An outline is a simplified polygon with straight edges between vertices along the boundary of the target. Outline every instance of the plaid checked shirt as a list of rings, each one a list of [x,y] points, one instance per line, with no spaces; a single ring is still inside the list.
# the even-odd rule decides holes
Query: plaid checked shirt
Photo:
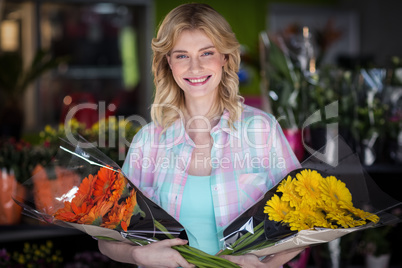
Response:
[[[271,115],[257,109],[244,105],[244,110],[240,119],[234,123],[235,129],[228,127],[229,112],[225,111],[219,122],[210,132],[214,142],[211,151],[211,186],[217,230],[220,235],[228,224],[259,200],[267,191],[273,187],[289,172],[301,166],[291,149],[276,119]],[[159,205],[179,221],[182,196],[188,173],[189,166],[195,144],[185,131],[183,120],[179,119],[162,134],[162,128],[152,123],[147,124],[137,133],[132,142],[122,169],[131,181],[149,198]]]

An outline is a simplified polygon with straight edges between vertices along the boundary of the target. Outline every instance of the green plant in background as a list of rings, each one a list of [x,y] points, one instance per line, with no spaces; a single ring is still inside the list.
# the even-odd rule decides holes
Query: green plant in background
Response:
[[[40,143],[51,150],[53,150],[54,154],[57,150],[57,146],[59,142],[61,137],[65,137],[67,132],[71,133],[75,135],[80,135],[84,137],[88,136],[88,131],[85,124],[80,122],[74,118],[63,124],[59,124],[57,128],[53,128],[52,126],[48,125],[45,126],[44,130],[39,133],[40,139]]]
[[[35,55],[32,61],[26,69],[24,66],[23,59],[21,53],[15,52],[4,52],[0,54],[0,104],[2,105],[2,109],[0,109],[0,135],[16,137],[18,140],[21,134],[24,117],[23,97],[29,85],[45,73],[55,68],[60,64],[67,61],[67,57],[53,58],[48,51],[38,50]],[[10,114],[14,114],[11,118]]]
[[[93,125],[90,130],[91,134],[89,138],[91,140],[97,140],[98,137],[99,145],[99,149],[107,155],[117,163],[121,165],[123,161],[127,151],[128,146],[130,145],[131,141],[140,128],[141,127],[136,127],[130,122],[124,119],[119,120],[115,117],[109,117],[106,119],[102,119]]]
[[[336,66],[321,66],[314,71],[303,69],[300,60],[286,46],[279,37],[275,42],[266,42],[270,45],[264,44],[268,48],[267,59],[265,63],[267,69],[266,73],[273,112],[283,128],[301,128],[308,117],[320,110],[321,120],[308,126],[311,137],[311,142],[317,142],[318,148],[322,146],[317,139],[325,139],[326,124],[337,122],[339,126],[339,132],[362,156],[369,152],[371,156],[363,161],[367,165],[371,165],[381,153],[376,151],[387,136],[397,141],[401,131],[402,121],[401,104],[402,88],[389,88],[386,79],[386,69],[370,69],[358,68],[354,70],[346,70]],[[338,116],[326,119],[326,107],[333,102],[338,102]],[[392,81],[399,81],[397,67],[392,70]],[[390,102],[393,102],[392,113],[390,114]],[[393,65],[397,66],[398,62],[395,58]]]
[[[33,170],[38,163],[44,165],[50,161],[52,154],[46,148],[39,146],[33,146],[29,143],[22,140],[17,141],[13,138],[8,139],[4,139],[0,140],[0,169],[5,168],[8,173],[14,173],[16,180],[21,183],[30,178]]]
[[[384,95],[384,102],[388,105],[386,125],[386,138],[389,144],[387,145],[390,157],[394,161],[398,163],[402,163],[402,59],[396,56],[391,59],[392,63],[392,67],[388,70],[387,81],[387,86]]]
[[[4,96],[8,100],[20,100],[28,86],[43,74],[57,67],[61,63],[65,62],[68,58],[52,58],[49,52],[42,50],[38,50],[28,68],[24,68],[23,59],[20,53],[16,52],[5,52],[0,55],[0,89]]]
[[[0,250],[0,267],[17,267],[38,268],[47,267],[51,268],[62,267],[63,257],[62,259],[61,251],[54,249],[53,242],[49,240],[42,244],[38,244],[24,243],[23,249],[19,251],[15,251],[11,253],[4,248]]]
[[[100,251],[82,251],[84,252],[79,252],[74,255],[73,260],[67,262],[63,267],[66,268],[80,268],[78,267],[85,268],[89,267],[106,268],[129,268],[127,267],[133,268],[132,264],[123,263],[112,260],[107,257],[99,252]]]
[[[133,125],[130,121],[110,116],[106,119],[102,119],[89,128],[86,128],[85,124],[81,123],[74,118],[64,123],[59,125],[57,129],[47,125],[44,130],[40,132],[41,143],[54,154],[57,152],[60,138],[68,138],[69,133],[74,137],[81,136],[90,142],[96,142],[98,149],[114,161],[120,165],[122,164],[128,148],[134,135],[137,133],[140,128]]]
[[[308,96],[307,114],[312,114],[318,110],[320,110],[322,115],[325,115],[325,107],[330,104],[336,101],[338,102],[338,109],[339,117],[337,120],[341,126],[347,128],[351,126],[354,120],[356,97],[354,90],[353,79],[353,74],[351,71],[345,70],[331,66],[325,66],[315,73],[315,81],[311,83],[307,91]],[[328,123],[325,116],[322,116],[322,121],[318,122],[310,127],[324,127]]]
[[[401,58],[397,56],[394,56],[391,58],[392,66],[390,70],[390,75],[388,76],[389,82],[387,83],[393,86],[402,86],[402,60]]]
[[[388,106],[376,97],[372,103],[372,105],[368,106],[356,107],[357,116],[353,123],[352,130],[357,140],[362,140],[369,139],[374,136],[380,137],[384,135],[386,131],[386,117]]]
[[[268,93],[270,97],[274,114],[283,128],[300,128],[303,119],[304,119],[302,95],[302,88],[305,82],[300,68],[293,63],[289,55],[288,55],[274,42],[269,42],[268,58],[268,62],[265,63],[267,68],[266,74],[269,85],[269,91]]]

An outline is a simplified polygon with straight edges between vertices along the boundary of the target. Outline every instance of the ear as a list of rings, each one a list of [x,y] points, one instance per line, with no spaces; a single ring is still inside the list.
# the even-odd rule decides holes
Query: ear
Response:
[[[226,65],[227,62],[229,57],[227,54],[224,54],[223,57],[223,61],[222,68],[225,64]]]

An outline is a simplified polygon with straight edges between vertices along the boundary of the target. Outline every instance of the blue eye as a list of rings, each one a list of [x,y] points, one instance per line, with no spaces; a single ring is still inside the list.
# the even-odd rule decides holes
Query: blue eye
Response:
[[[202,54],[205,56],[212,55],[215,53],[208,51],[210,52],[206,52]]]
[[[181,59],[186,58],[186,55],[177,55],[176,57],[177,59]]]

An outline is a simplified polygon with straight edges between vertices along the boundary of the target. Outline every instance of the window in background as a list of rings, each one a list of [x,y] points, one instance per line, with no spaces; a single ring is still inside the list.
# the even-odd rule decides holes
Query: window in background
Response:
[[[149,71],[150,53],[148,48],[150,27],[149,21],[150,5],[146,0],[144,4],[133,5],[113,3],[64,3],[60,0],[57,4],[44,1],[40,6],[39,19],[40,24],[39,37],[39,42],[42,47],[50,50],[53,57],[65,56],[69,58],[68,63],[60,67],[58,71],[53,73],[42,80],[39,87],[39,103],[47,103],[39,106],[39,120],[42,127],[46,124],[56,124],[73,115],[90,126],[101,117],[111,115],[118,115],[129,116],[135,114],[147,118],[151,95]],[[69,113],[69,109],[81,104],[76,114]]]

